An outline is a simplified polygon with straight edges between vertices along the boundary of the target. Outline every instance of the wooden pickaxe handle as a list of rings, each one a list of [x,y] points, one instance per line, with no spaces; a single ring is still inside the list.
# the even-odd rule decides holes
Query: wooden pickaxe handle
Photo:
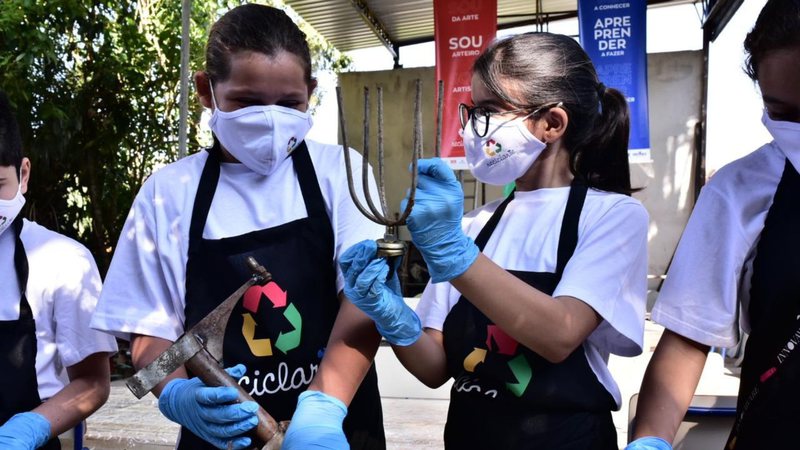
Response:
[[[255,401],[218,363],[209,353],[206,349],[202,349],[185,363],[185,367],[208,386],[218,387],[219,386],[236,388],[239,395],[238,402]],[[267,450],[281,448],[288,421],[279,423],[260,406],[257,412],[258,425],[248,433],[253,439],[253,444],[255,448]]]

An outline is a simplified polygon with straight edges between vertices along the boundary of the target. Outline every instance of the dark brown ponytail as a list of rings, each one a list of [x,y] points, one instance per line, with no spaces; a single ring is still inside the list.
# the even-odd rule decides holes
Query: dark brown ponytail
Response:
[[[589,186],[608,191],[629,194],[635,190],[631,188],[628,158],[629,131],[630,127],[629,111],[626,99],[620,91],[601,85],[602,89],[598,93],[600,100],[600,112],[595,117],[594,125],[590,129],[586,139],[581,142],[574,142],[576,149],[570,152],[570,162],[572,173],[586,180]]]

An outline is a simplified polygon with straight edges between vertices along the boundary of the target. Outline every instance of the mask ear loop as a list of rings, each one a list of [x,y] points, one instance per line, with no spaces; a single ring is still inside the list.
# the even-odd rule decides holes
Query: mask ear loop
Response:
[[[208,77],[209,87],[211,95],[212,100],[212,104],[214,111],[212,111],[212,120],[214,117],[213,112],[219,111],[219,109],[216,100],[213,86],[212,81],[210,77]],[[208,152],[212,155],[221,155],[220,147],[221,149],[221,144],[218,139],[216,135],[212,132],[214,143],[212,147],[212,151]]]
[[[212,81],[209,76],[208,81],[212,99],[212,105],[215,110],[219,108],[218,107],[215,97]]]

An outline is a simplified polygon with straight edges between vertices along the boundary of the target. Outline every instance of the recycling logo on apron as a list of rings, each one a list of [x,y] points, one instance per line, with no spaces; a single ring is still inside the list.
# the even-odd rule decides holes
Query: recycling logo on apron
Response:
[[[490,323],[487,327],[486,349],[475,347],[473,351],[466,356],[463,363],[464,368],[468,373],[473,373],[477,365],[485,362],[488,351],[492,351],[510,358],[507,363],[509,368],[516,378],[517,383],[506,383],[506,388],[517,397],[521,397],[528,386],[532,378],[532,370],[524,354],[515,355],[520,344],[496,325]]]
[[[268,357],[273,355],[273,347],[285,354],[299,346],[301,340],[302,318],[296,307],[291,303],[287,303],[287,293],[273,280],[263,286],[257,285],[251,286],[245,293],[243,297],[243,307],[246,311],[243,316],[242,334],[252,354],[258,357]],[[283,309],[283,316],[294,329],[288,333],[280,332],[273,344],[273,340],[269,338],[255,339],[257,324],[251,313],[255,314],[261,302],[265,297],[272,305],[272,309]]]

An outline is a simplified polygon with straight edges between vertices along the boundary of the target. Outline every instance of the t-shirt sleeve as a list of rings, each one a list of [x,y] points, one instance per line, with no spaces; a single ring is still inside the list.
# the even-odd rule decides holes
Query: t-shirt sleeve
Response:
[[[454,289],[450,282],[433,283],[429,281],[424,290],[415,311],[419,317],[423,327],[442,331],[444,323],[450,311],[460,297],[460,293]]]
[[[116,340],[109,334],[91,329],[88,325],[92,314],[95,309],[101,288],[101,279],[93,257],[85,248],[76,246],[76,251],[61,255],[62,258],[68,256],[60,267],[52,294],[55,337],[55,343],[62,362],[65,367],[73,366],[92,354],[102,352],[113,353],[117,351]]]
[[[176,265],[170,264],[169,259],[175,259],[177,265],[181,264],[179,252],[183,251],[179,243],[185,240],[178,236],[172,236],[177,230],[162,232],[163,238],[159,238],[156,208],[165,202],[156,195],[152,178],[145,183],[135,199],[120,236],[101,294],[97,309],[92,318],[91,327],[105,331],[124,339],[130,339],[130,333],[157,337],[173,341],[183,333],[184,314],[180,289],[174,282],[167,282],[167,274],[173,274]],[[183,276],[169,278],[183,281]]]
[[[366,218],[358,209],[350,195],[345,171],[344,158],[341,159],[339,182],[331,188],[338,190],[332,198],[336,198],[336,206],[333,216],[335,232],[335,260],[337,279],[337,291],[341,292],[344,287],[344,278],[338,263],[340,255],[353,245],[364,240],[375,240],[383,237],[386,228]],[[353,179],[353,184],[361,205],[368,211],[370,210],[365,199],[361,175],[362,157],[355,150],[350,150]],[[377,186],[373,173],[370,167],[368,180],[370,196],[376,208],[381,209]]]
[[[737,293],[743,266],[752,245],[741,226],[742,218],[737,216],[739,208],[732,207],[729,200],[711,185],[706,185],[700,195],[681,238],[665,281],[658,297],[651,316],[653,320],[680,335],[709,346],[729,347],[735,345],[739,338]]]
[[[569,296],[579,299],[593,308],[603,319],[600,325],[590,335],[588,340],[602,350],[624,356],[634,356],[642,352],[647,286],[647,246],[648,214],[644,207],[635,200],[626,199],[613,205],[597,218],[588,218],[592,223],[581,224],[582,231],[575,252],[566,266],[561,280],[553,293],[554,297]]]

